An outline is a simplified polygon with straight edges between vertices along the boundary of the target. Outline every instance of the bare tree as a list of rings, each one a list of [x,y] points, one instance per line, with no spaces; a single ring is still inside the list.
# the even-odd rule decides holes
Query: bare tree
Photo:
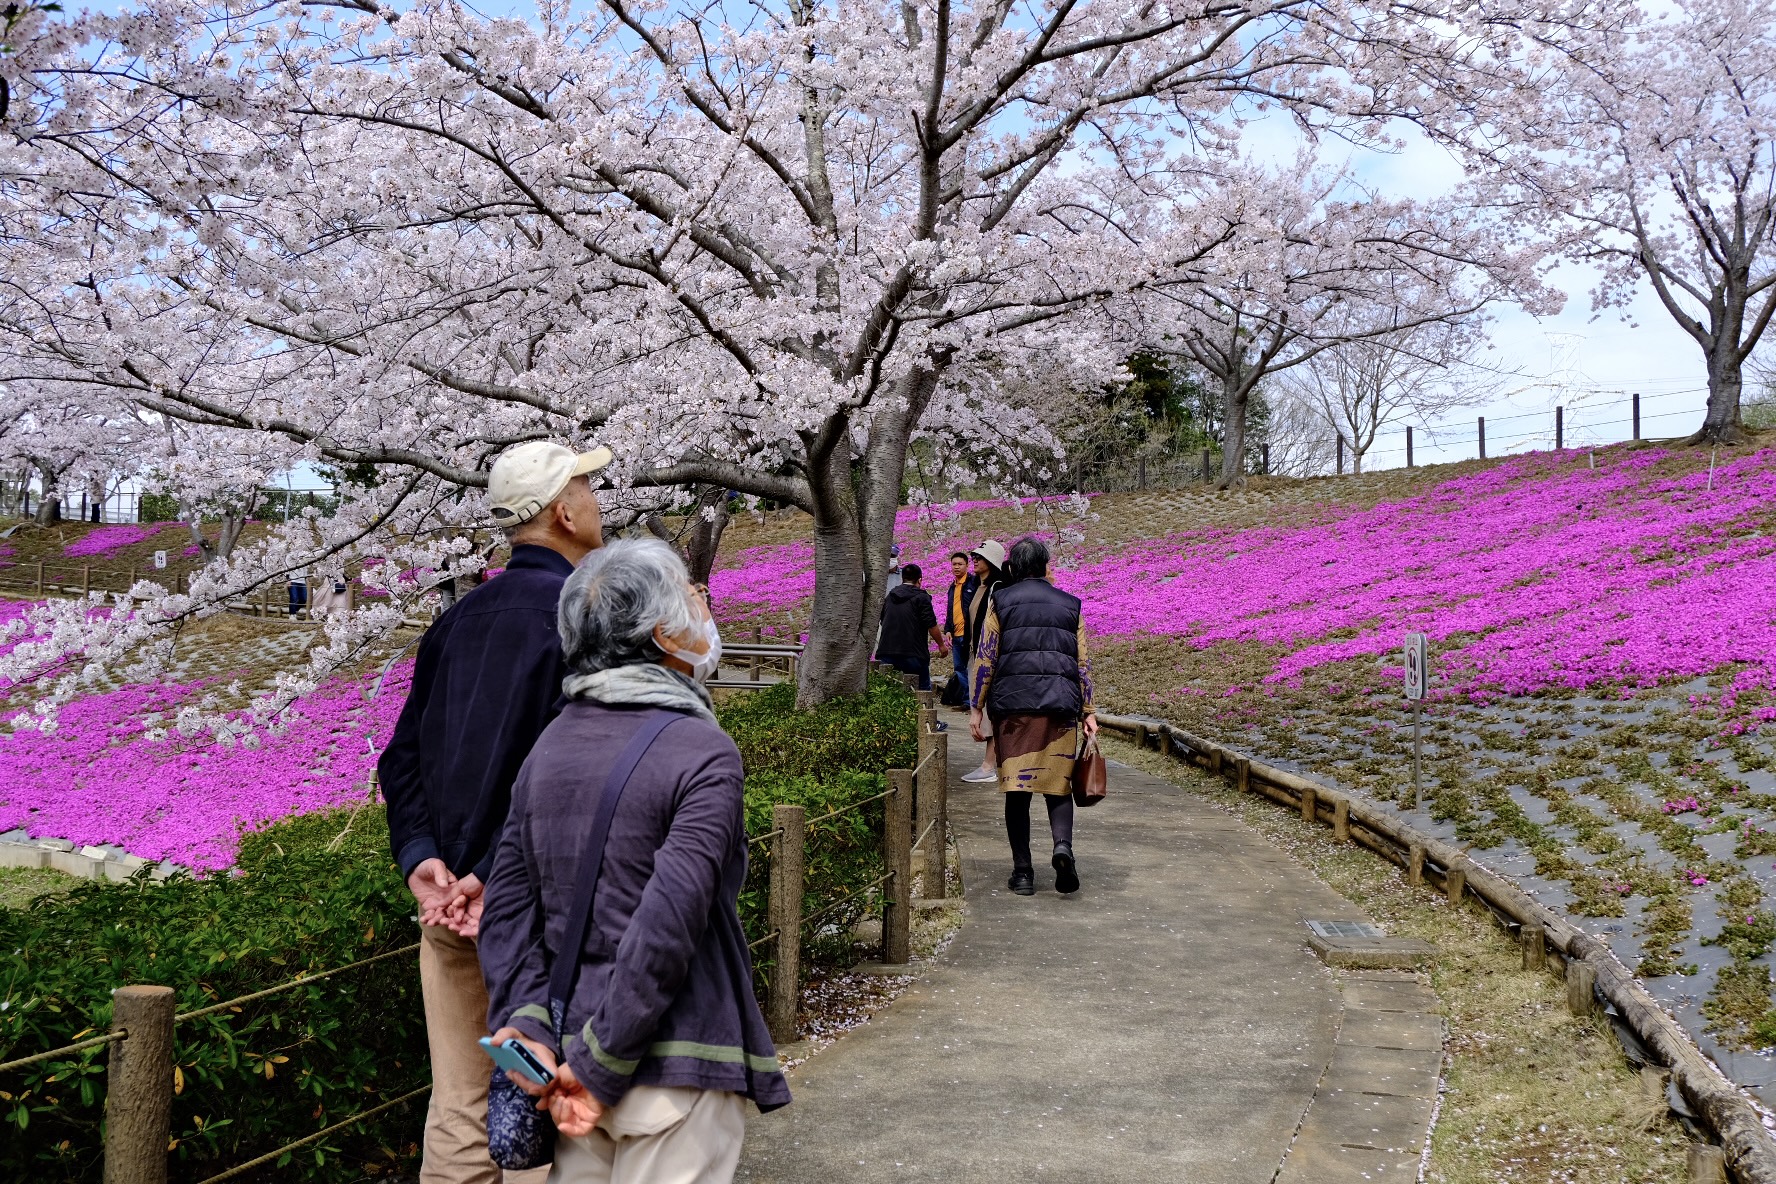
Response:
[[[1298,392],[1299,380],[1292,382],[1278,381],[1265,388],[1264,395],[1269,411],[1266,442],[1269,448],[1270,475],[1292,477],[1313,477],[1331,473],[1335,467],[1337,433],[1317,400],[1302,397]]]
[[[1362,461],[1383,427],[1408,417],[1428,423],[1456,408],[1477,405],[1497,396],[1504,379],[1497,371],[1478,366],[1484,340],[1475,324],[1437,322],[1366,336],[1353,332],[1351,338],[1276,376],[1279,401],[1314,410],[1335,439],[1342,435],[1352,459],[1353,472],[1362,472]]]

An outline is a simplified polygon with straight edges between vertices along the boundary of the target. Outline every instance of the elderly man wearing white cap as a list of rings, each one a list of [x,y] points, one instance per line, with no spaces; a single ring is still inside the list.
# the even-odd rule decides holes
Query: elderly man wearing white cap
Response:
[[[507,815],[513,782],[536,739],[556,714],[566,670],[557,628],[557,608],[563,584],[581,558],[603,545],[601,518],[590,478],[612,460],[608,448],[578,454],[561,445],[537,441],[514,446],[495,460],[487,480],[491,520],[506,533],[512,552],[503,573],[460,598],[421,639],[409,695],[377,770],[387,806],[392,851],[417,901],[422,933],[420,970],[433,1078],[423,1143],[422,1184],[499,1184],[503,1175],[488,1157],[486,1122],[490,1064],[476,1041],[486,1034],[488,1000],[476,948],[482,894]]]

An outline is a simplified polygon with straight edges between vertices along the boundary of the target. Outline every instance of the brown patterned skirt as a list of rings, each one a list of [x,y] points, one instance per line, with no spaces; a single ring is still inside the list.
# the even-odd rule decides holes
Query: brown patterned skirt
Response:
[[[1008,715],[994,721],[1000,791],[1019,791],[1055,795],[1070,794],[1076,754],[1078,750],[1078,723],[1061,717],[1042,715]]]

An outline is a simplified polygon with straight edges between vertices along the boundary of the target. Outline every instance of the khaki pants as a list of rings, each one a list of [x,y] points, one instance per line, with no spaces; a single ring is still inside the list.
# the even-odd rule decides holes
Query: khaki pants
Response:
[[[547,1184],[730,1184],[736,1171],[744,1136],[745,1114],[743,1098],[736,1093],[685,1088],[639,1085],[632,1087],[617,1106],[605,1114],[591,1134],[578,1138],[557,1137],[554,1167]]]
[[[424,1133],[420,1184],[541,1184],[546,1169],[504,1174],[489,1158],[486,1129],[487,1097],[493,1062],[476,1042],[487,1034],[488,999],[474,942],[443,927],[421,926],[420,973],[433,1080]]]

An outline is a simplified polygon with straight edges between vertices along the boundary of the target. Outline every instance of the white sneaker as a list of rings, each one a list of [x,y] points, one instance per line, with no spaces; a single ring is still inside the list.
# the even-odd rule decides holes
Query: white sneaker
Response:
[[[980,783],[995,782],[999,779],[996,769],[977,769],[961,776],[960,781],[971,783]]]

